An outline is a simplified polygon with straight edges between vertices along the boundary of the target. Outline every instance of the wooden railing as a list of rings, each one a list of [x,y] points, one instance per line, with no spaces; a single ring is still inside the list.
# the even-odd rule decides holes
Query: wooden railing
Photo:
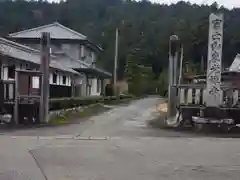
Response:
[[[184,85],[181,85],[177,86],[178,91],[179,103],[181,105],[205,105],[206,100],[207,102],[206,89],[206,85],[202,84],[188,84]],[[222,102],[221,105],[223,106],[227,106],[232,107],[237,105],[240,98],[239,97],[240,93],[240,89],[232,86],[221,86],[221,97],[220,97]]]

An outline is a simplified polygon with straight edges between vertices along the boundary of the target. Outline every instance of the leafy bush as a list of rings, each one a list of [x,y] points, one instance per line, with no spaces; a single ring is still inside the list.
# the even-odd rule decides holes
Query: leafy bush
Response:
[[[164,70],[161,74],[159,78],[158,90],[160,95],[162,96],[166,96],[168,91],[168,71]]]
[[[130,99],[134,97],[135,96],[129,95],[121,95],[119,96],[109,96],[105,97],[99,96],[89,97],[71,98],[65,98],[55,99],[51,99],[50,102],[49,107],[50,105],[50,110],[71,109],[69,108],[72,108],[82,106],[87,106],[92,104],[103,103],[109,103],[113,101],[123,100],[126,99]]]
[[[114,88],[113,84],[107,84],[105,88],[105,95],[108,96],[113,96],[114,94]]]

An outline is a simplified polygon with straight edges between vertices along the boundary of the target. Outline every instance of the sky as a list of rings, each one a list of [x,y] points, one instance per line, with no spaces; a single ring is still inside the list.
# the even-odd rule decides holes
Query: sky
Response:
[[[239,7],[240,7],[240,0],[190,0],[188,1],[192,3],[203,4],[211,4],[216,1],[218,4],[223,5],[228,8]],[[178,2],[180,0],[151,0],[152,2],[163,3],[169,4]]]
[[[216,1],[218,4],[223,5],[228,8],[239,7],[240,7],[240,0],[186,0],[192,3],[203,4],[211,4]],[[149,0],[156,3],[160,3],[169,4],[178,2],[180,0]],[[53,1],[57,2],[61,0],[49,0],[47,1],[53,2]]]

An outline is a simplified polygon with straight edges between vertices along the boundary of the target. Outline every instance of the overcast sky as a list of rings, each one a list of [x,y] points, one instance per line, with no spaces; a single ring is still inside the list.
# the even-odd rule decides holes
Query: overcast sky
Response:
[[[191,3],[204,4],[202,3],[207,4],[211,4],[216,1],[217,2],[221,5],[223,5],[228,8],[239,7],[240,7],[240,0],[187,0],[185,1],[190,1]],[[162,3],[169,4],[178,2],[180,0],[150,0],[150,1],[158,3]],[[51,1],[61,1],[59,0],[48,0]]]
[[[240,0],[189,0],[191,3],[204,4],[202,3],[207,4],[211,4],[216,1],[218,4],[223,5],[226,7],[230,8],[235,7],[240,7]],[[167,3],[167,4],[174,3],[178,2],[180,0],[150,0],[154,2]]]

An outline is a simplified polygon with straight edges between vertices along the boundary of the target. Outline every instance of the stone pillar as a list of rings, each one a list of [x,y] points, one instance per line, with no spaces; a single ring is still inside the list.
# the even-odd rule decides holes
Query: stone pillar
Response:
[[[179,40],[178,36],[174,35],[173,34],[170,38],[169,45],[169,78],[168,97],[168,118],[174,117],[176,114],[177,96],[177,88],[175,87],[177,82],[178,74],[177,63],[178,65],[178,44]]]
[[[219,107],[222,103],[221,79],[222,61],[222,56],[223,28],[223,14],[211,14],[209,18],[209,39],[208,50],[207,81],[207,86],[206,91],[207,89],[206,105],[209,107]]]

